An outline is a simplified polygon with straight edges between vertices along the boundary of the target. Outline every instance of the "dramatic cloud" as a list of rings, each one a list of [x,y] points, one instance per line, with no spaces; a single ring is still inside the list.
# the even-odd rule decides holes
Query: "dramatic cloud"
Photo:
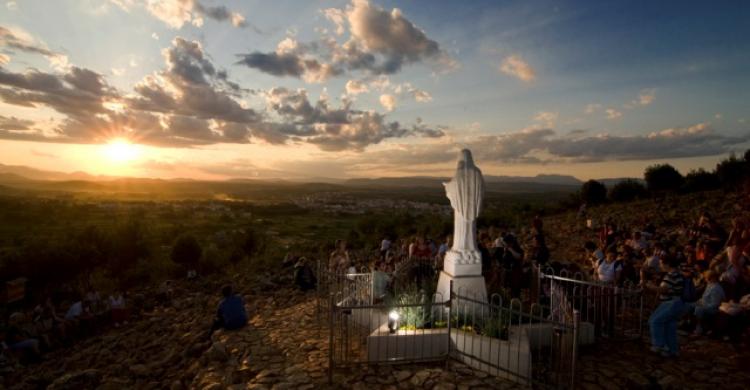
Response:
[[[313,58],[305,58],[300,55],[309,49],[291,38],[286,38],[278,44],[275,52],[269,53],[254,52],[246,55],[239,55],[240,60],[236,63],[250,67],[275,76],[289,76],[297,78],[302,78],[309,82],[319,83],[324,82],[330,78],[341,73],[339,69],[334,68],[332,65],[320,62]]]
[[[144,7],[152,15],[173,28],[178,29],[187,23],[192,24],[199,27],[203,25],[204,17],[221,22],[229,22],[236,27],[248,27],[243,15],[230,10],[224,6],[207,6],[196,0],[109,0],[127,12],[134,6]]]
[[[31,35],[19,28],[9,28],[0,26],[0,47],[5,47],[12,53],[19,51],[22,52],[42,55],[47,58],[51,66],[57,69],[62,70],[68,67],[68,61],[67,56],[50,50],[45,44],[34,39]],[[6,55],[2,55],[0,59],[0,65],[9,62],[10,58]]]
[[[474,152],[483,159],[504,162],[542,163],[547,162],[590,162],[612,160],[649,160],[720,155],[728,153],[738,144],[750,141],[750,134],[739,136],[727,136],[716,133],[708,124],[703,123],[684,128],[670,128],[640,136],[618,136],[605,134],[592,136],[586,136],[582,131],[561,136],[551,129],[539,129],[535,128],[494,136],[482,136],[468,144]]]
[[[383,114],[353,109],[349,101],[339,108],[331,107],[324,96],[314,104],[309,101],[305,90],[290,91],[284,88],[273,88],[263,93],[267,110],[256,110],[239,101],[249,93],[229,79],[227,72],[216,67],[205,53],[200,43],[177,37],[162,53],[165,65],[164,69],[149,75],[135,85],[132,93],[126,94],[109,85],[102,75],[87,69],[72,67],[64,74],[54,74],[31,70],[24,73],[14,73],[0,67],[0,99],[6,103],[30,107],[46,106],[66,116],[51,129],[34,128],[33,123],[13,118],[4,118],[0,138],[23,139],[53,142],[101,143],[116,137],[125,137],[135,142],[159,146],[185,147],[218,143],[245,143],[261,141],[274,144],[295,143],[312,143],[325,150],[360,150],[389,138],[410,137],[443,137],[442,131],[428,128],[418,119],[413,127],[405,127],[396,122],[387,122]]]
[[[525,82],[530,82],[536,80],[536,72],[524,59],[517,55],[512,55],[505,58],[501,63],[499,69],[501,72]]]
[[[10,131],[29,130],[33,126],[34,122],[29,120],[25,120],[14,117],[7,117],[0,115],[0,131]]]
[[[361,71],[374,75],[394,74],[400,71],[404,65],[419,63],[428,63],[441,70],[454,69],[458,64],[439,45],[405,17],[398,8],[389,12],[364,0],[355,0],[344,10],[335,8],[323,10],[323,14],[336,25],[336,34],[343,35],[348,31],[348,39],[342,43],[329,36],[316,41],[304,44],[295,43],[291,49],[288,44],[290,38],[285,38],[273,53],[256,51],[248,54],[239,55],[241,64],[275,76],[290,76],[304,79],[309,82],[315,82],[349,72]]]

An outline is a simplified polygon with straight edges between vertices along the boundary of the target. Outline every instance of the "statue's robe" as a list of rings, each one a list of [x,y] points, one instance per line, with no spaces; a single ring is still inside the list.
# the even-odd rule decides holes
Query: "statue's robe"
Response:
[[[475,222],[481,210],[485,186],[481,170],[474,165],[470,150],[463,150],[453,179],[449,182],[444,184],[447,196],[454,211],[454,230],[452,250],[460,253],[477,252],[476,231]]]

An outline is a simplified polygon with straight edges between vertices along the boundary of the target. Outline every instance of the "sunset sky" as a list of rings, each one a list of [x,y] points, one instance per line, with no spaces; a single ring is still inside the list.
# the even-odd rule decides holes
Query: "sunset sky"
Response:
[[[0,163],[57,171],[146,177],[222,179],[236,177],[280,178],[445,175],[451,171],[459,148],[469,147],[485,174],[507,175],[570,174],[582,179],[641,175],[646,165],[668,161],[684,172],[697,167],[712,168],[721,157],[750,148],[750,5],[743,1],[408,1],[72,0],[0,0]]]

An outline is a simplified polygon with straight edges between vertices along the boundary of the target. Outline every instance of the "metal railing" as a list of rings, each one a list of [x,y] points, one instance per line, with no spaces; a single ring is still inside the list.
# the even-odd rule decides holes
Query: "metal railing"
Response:
[[[597,338],[606,338],[612,340],[639,340],[643,337],[644,323],[643,313],[644,309],[644,297],[643,290],[639,287],[627,285],[623,287],[602,282],[585,280],[580,272],[570,273],[563,270],[555,275],[553,268],[540,269],[536,268],[539,303],[548,301],[554,314],[567,316],[568,323],[572,314],[562,312],[558,307],[570,307],[580,312],[580,321],[594,325],[594,333]]]
[[[345,305],[345,300],[335,294],[329,296],[329,379],[331,381],[334,369],[357,364],[371,364],[440,361],[458,361],[476,369],[526,385],[541,387],[574,388],[578,333],[578,317],[575,311],[572,324],[550,318],[551,308],[537,304],[525,305],[517,298],[506,302],[498,295],[492,295],[486,300],[467,291],[454,292],[451,285],[450,299],[446,300],[439,294],[401,294],[397,300],[375,305]]]

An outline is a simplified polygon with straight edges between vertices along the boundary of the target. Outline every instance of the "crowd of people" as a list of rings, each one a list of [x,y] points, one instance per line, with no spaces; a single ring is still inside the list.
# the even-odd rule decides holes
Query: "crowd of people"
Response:
[[[645,222],[637,227],[620,226],[608,218],[599,229],[587,220],[592,239],[583,245],[585,260],[569,266],[584,271],[591,280],[602,284],[642,290],[647,294],[656,298],[656,304],[649,314],[649,325],[653,351],[666,356],[676,356],[680,353],[677,338],[678,328],[695,336],[708,335],[729,339],[738,338],[746,326],[745,312],[750,311],[750,221],[739,216],[733,219],[731,228],[727,230],[707,212],[702,212],[694,225],[658,228],[652,223]],[[345,241],[338,240],[326,263],[330,272],[340,274],[373,272],[375,300],[382,299],[403,270],[425,265],[431,276],[440,271],[444,257],[451,247],[451,236],[439,240],[420,235],[409,238],[384,237],[376,250],[364,255],[350,251]],[[494,228],[480,229],[478,233],[478,248],[482,256],[482,268],[490,294],[503,290],[513,297],[520,297],[523,290],[530,287],[533,267],[551,263],[541,218],[536,217],[524,234],[518,235],[505,229]],[[304,272],[307,289],[314,288],[315,276],[307,262],[308,272]],[[414,280],[415,274],[409,274],[407,279]],[[579,218],[585,218],[586,212],[579,214]]]
[[[124,291],[114,291],[104,299],[99,292],[90,288],[86,293],[71,292],[65,300],[61,300],[59,304],[50,296],[45,297],[29,310],[18,309],[10,314],[6,323],[0,324],[0,342],[2,346],[0,357],[3,361],[0,366],[8,366],[12,361],[33,362],[41,360],[43,352],[71,345],[77,340],[85,338],[110,326],[119,327],[127,324],[130,316],[130,309]]]
[[[374,294],[376,300],[382,299],[393,286],[396,279],[404,280],[408,283],[419,282],[425,278],[431,278],[441,271],[445,256],[452,247],[452,238],[450,234],[440,238],[434,238],[423,235],[415,235],[407,238],[385,237],[377,244],[377,250],[366,252],[349,250],[345,240],[337,240],[333,250],[329,255],[325,267],[329,273],[338,275],[373,272],[375,289]],[[523,288],[528,288],[531,278],[531,264],[545,265],[549,261],[550,253],[547,247],[541,218],[537,217],[532,222],[531,227],[522,234],[518,235],[508,229],[493,227],[479,230],[477,247],[482,256],[482,272],[487,281],[487,286],[490,293],[500,292],[509,285],[512,297],[519,297]],[[311,262],[305,258],[300,258],[295,267],[295,283],[302,291],[314,288],[316,281]]]
[[[679,356],[678,330],[692,331],[694,336],[716,334],[728,339],[738,337],[745,326],[744,312],[750,308],[750,227],[747,220],[739,215],[732,219],[732,227],[728,232],[716,219],[704,210],[694,225],[681,227],[677,229],[660,231],[652,224],[647,223],[638,228],[630,229],[620,228],[610,220],[606,221],[599,232],[598,242],[588,241],[584,246],[592,273],[592,277],[596,280],[621,286],[640,286],[657,294],[658,302],[649,319],[652,351],[667,356]]]

